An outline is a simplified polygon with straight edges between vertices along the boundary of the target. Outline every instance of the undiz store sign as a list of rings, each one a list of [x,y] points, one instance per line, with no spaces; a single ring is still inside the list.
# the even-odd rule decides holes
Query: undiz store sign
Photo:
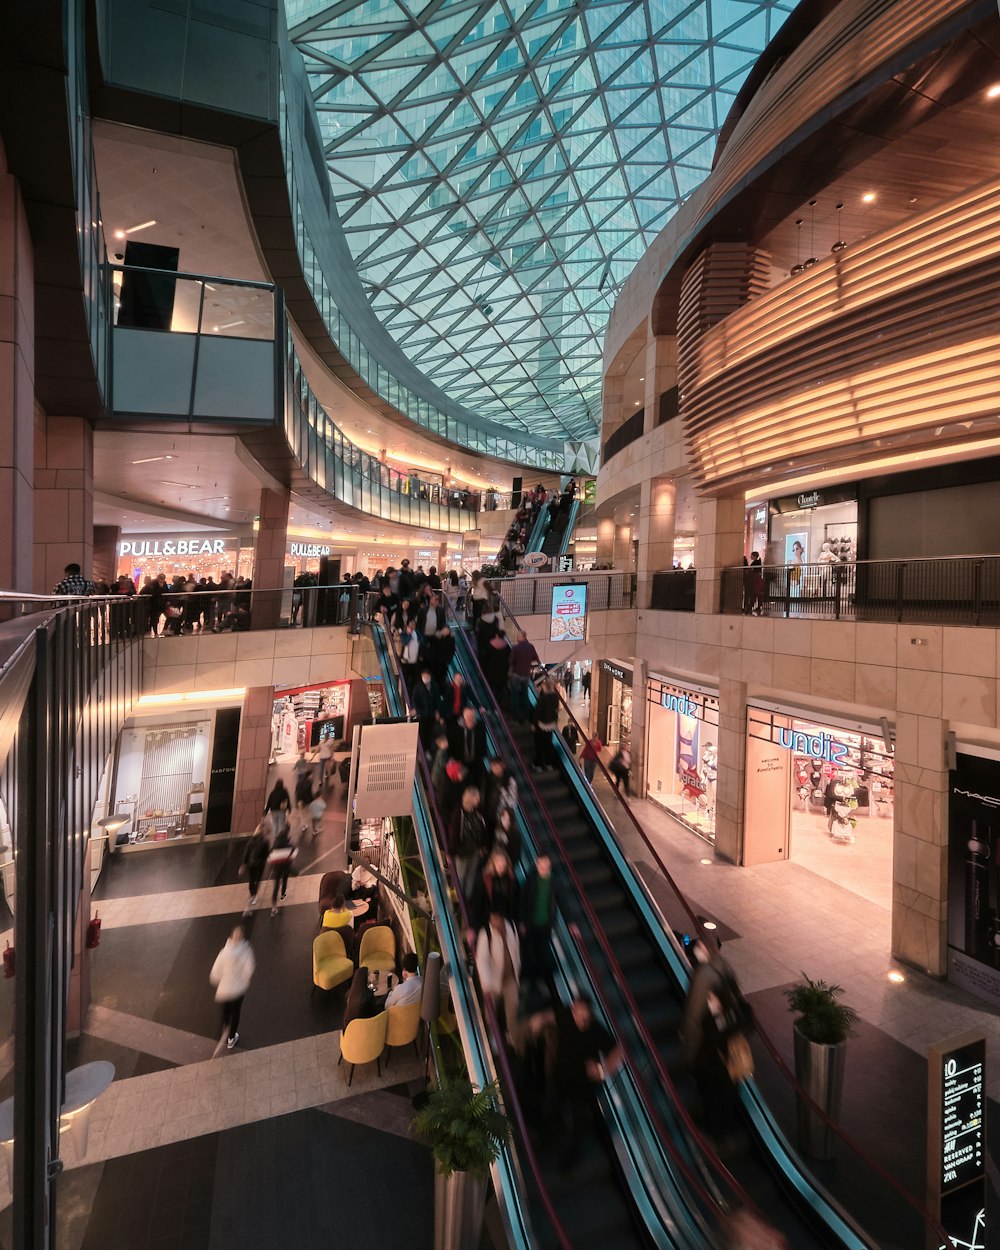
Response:
[[[227,550],[226,540],[217,538],[213,539],[197,537],[192,538],[123,540],[119,542],[119,556],[143,557],[194,556],[205,555],[225,555]]]
[[[779,727],[777,731],[777,744],[782,748],[813,759],[823,759],[832,764],[846,763],[850,748],[847,744],[839,741],[826,732],[819,734],[807,734],[801,731],[794,731],[789,728]]]
[[[698,715],[698,708],[686,694],[673,694],[665,692],[661,696],[661,703],[663,707],[680,715],[693,716]]]

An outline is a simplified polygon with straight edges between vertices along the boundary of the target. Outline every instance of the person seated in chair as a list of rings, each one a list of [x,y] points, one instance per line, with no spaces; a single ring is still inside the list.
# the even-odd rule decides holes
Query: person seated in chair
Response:
[[[358,1018],[370,1018],[376,1014],[376,1007],[373,990],[369,987],[369,971],[367,967],[361,965],[354,974],[347,999],[342,1026],[345,1030],[351,1021]]]
[[[413,952],[409,952],[402,958],[402,978],[390,992],[385,1001],[385,1008],[407,1005],[422,998],[423,986],[422,978],[419,974],[417,955]]]

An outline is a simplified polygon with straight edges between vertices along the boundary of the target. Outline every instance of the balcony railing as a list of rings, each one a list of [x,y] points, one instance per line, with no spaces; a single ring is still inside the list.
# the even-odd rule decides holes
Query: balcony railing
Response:
[[[773,617],[987,626],[1000,626],[1000,556],[984,556],[821,564],[728,568],[721,572],[721,611],[725,614],[756,614]]]
[[[553,575],[521,575],[497,580],[495,584],[509,612],[518,617],[532,615],[551,615],[553,587],[571,584],[587,584],[587,612],[633,608],[635,606],[636,574],[619,571],[601,573]]]

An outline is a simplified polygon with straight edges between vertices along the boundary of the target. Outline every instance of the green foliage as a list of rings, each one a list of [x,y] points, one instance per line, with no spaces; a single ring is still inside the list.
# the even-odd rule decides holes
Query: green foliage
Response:
[[[502,565],[495,563],[488,563],[481,566],[481,572],[484,578],[491,581],[503,579],[506,575]]]
[[[474,1091],[467,1077],[443,1079],[441,1085],[430,1094],[427,1104],[413,1119],[413,1133],[432,1148],[437,1165],[446,1177],[454,1172],[466,1172],[479,1179],[485,1179],[492,1163],[497,1157],[510,1134],[510,1126],[498,1103],[498,1089],[495,1083],[479,1091]]]
[[[854,1009],[837,1001],[844,992],[843,987],[828,984],[823,981],[814,981],[803,973],[803,980],[785,993],[790,1011],[796,1015],[795,1024],[807,1039],[818,1044],[835,1045],[854,1034],[858,1016]]]

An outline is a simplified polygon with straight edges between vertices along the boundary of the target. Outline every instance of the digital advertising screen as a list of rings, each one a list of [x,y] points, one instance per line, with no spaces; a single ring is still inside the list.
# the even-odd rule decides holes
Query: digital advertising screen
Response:
[[[556,642],[573,641],[581,641],[585,640],[587,601],[587,585],[585,584],[554,585],[552,591],[552,601],[550,627],[550,641]]]

